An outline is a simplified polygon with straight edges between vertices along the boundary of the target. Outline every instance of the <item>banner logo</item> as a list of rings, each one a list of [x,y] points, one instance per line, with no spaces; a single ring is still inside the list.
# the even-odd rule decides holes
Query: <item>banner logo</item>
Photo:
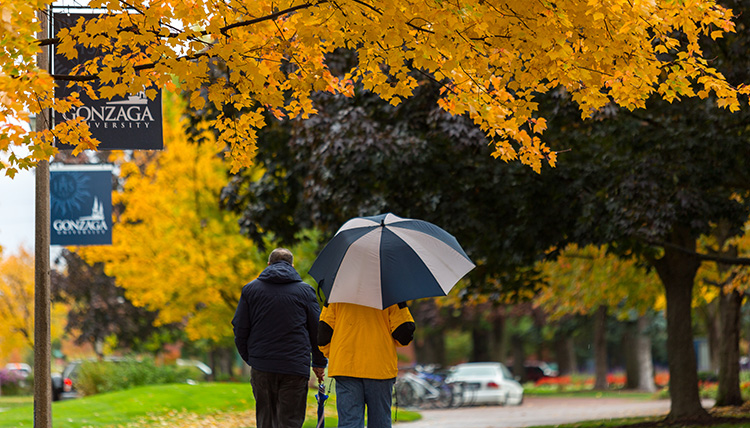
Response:
[[[80,116],[87,122],[92,131],[95,129],[148,129],[155,121],[144,92],[140,92],[138,95],[130,96],[128,99],[120,101],[108,101],[102,106],[94,106],[84,105],[62,114],[63,119],[70,120]]]

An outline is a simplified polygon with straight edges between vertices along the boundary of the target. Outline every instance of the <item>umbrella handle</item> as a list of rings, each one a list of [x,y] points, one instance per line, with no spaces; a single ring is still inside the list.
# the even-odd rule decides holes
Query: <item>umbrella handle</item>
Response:
[[[316,397],[318,398],[319,402],[319,406],[321,405],[319,400],[324,400],[321,402],[325,403],[325,401],[328,397],[325,394],[325,390],[326,392],[325,386],[323,382],[320,382],[318,388],[318,393]],[[316,428],[321,428],[324,426],[325,418],[320,412],[320,408],[319,409],[319,419]]]
[[[326,302],[325,296],[322,289],[323,289],[323,284],[325,280],[323,278],[318,285],[317,292],[318,297],[321,303],[325,306]]]

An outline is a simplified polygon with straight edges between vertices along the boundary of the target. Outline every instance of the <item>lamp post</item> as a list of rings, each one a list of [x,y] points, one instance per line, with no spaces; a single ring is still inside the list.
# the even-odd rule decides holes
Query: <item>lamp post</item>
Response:
[[[43,160],[38,162],[36,169],[35,184],[35,293],[34,346],[34,428],[52,428],[51,407],[51,344],[50,321],[50,218],[49,195],[49,160]],[[38,35],[38,40],[48,39],[49,31],[49,9],[40,9],[37,14],[41,29]],[[36,116],[35,127],[38,131],[50,129],[50,110],[44,110]],[[50,65],[49,50],[48,46],[43,46],[37,58],[39,69],[49,71]]]

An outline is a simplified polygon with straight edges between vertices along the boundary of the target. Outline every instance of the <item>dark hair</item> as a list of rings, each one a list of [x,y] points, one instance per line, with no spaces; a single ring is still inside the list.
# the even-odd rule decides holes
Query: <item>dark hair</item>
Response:
[[[269,256],[269,260],[268,263],[271,264],[276,263],[281,261],[285,261],[293,265],[293,257],[292,253],[288,249],[282,248],[278,248],[273,250]]]

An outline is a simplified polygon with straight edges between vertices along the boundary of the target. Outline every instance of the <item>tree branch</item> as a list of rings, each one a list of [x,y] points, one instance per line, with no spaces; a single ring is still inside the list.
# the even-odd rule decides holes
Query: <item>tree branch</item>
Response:
[[[92,81],[98,79],[98,74],[88,75],[64,75],[52,74],[53,80],[60,81],[81,82]],[[193,55],[189,55],[178,58],[178,60],[193,60],[210,55],[205,52],[204,52]],[[134,71],[140,71],[154,68],[157,63],[149,63],[145,64],[137,65],[133,67]],[[116,72],[120,72],[124,70],[122,67],[112,70]]]
[[[266,16],[245,21],[237,22],[221,28],[220,31],[224,36],[228,36],[227,31],[239,27],[252,25],[269,20],[275,20],[282,16],[296,11],[308,8],[329,2],[329,0],[320,0],[314,3],[306,3],[288,8]]]
[[[364,2],[365,1],[356,0],[352,0],[356,3],[361,5],[366,8],[370,9],[376,13],[380,15],[382,15],[382,11],[376,8],[376,7]]]
[[[227,32],[232,29],[251,25],[270,20],[274,20],[284,15],[301,10],[329,2],[331,0],[320,0],[314,3],[305,3],[282,10],[276,12],[272,14],[249,20],[234,23],[223,27],[219,29],[220,33],[225,36],[228,36]],[[58,44],[60,42],[60,38],[57,37],[53,38],[41,39],[36,42],[41,46],[45,46]],[[165,38],[176,38],[179,34],[172,32]],[[210,34],[205,30],[196,34],[200,36],[205,36]]]
[[[58,44],[60,42],[60,38],[59,37],[55,37],[53,38],[41,39],[37,42],[39,46],[43,47],[45,46]]]
[[[666,242],[649,242],[649,244],[675,250],[695,257],[702,261],[711,261],[728,265],[735,265],[750,266],[750,258],[744,257],[729,257],[714,255],[703,254],[678,245]]]

